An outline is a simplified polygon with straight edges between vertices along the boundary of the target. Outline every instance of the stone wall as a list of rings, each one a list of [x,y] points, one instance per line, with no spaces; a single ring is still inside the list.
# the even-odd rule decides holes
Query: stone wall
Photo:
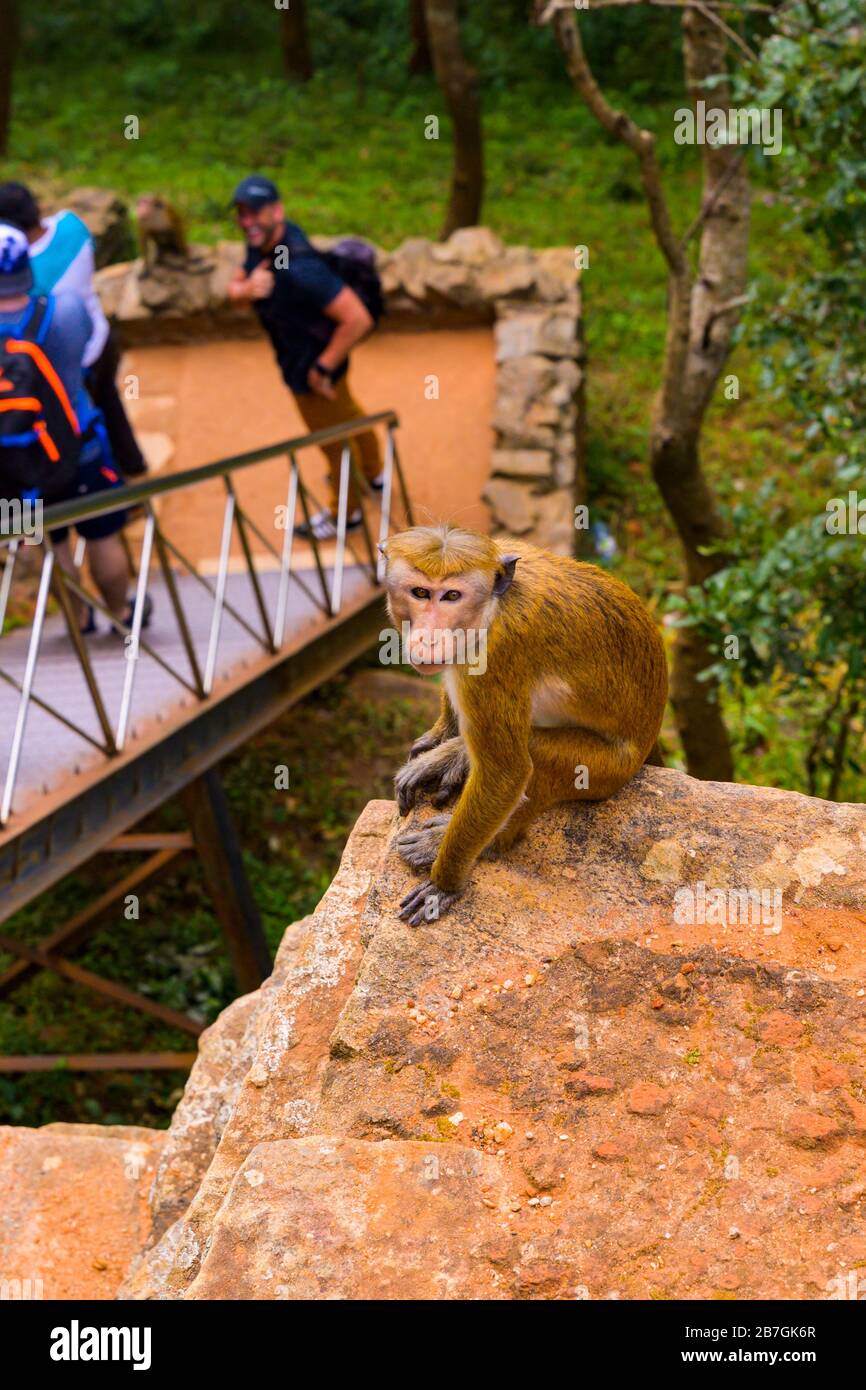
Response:
[[[404,332],[489,324],[494,334],[497,377],[491,476],[483,497],[491,507],[494,530],[524,536],[564,554],[574,549],[573,507],[585,497],[583,455],[583,362],[579,276],[569,248],[506,247],[487,227],[459,229],[445,244],[412,237],[391,252],[376,250],[387,305],[380,329]],[[259,334],[256,318],[226,301],[227,286],[243,255],[239,242],[220,242],[213,248],[195,247],[183,265],[146,267],[141,260],[108,266],[97,274],[97,284],[106,312],[117,324],[127,346]],[[315,238],[318,247],[325,250],[335,239]]]

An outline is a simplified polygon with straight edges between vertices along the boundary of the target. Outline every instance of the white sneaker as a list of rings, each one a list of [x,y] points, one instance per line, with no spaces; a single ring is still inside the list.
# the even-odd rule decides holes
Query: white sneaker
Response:
[[[305,522],[300,523],[293,528],[296,536],[305,539],[329,540],[337,538],[337,520],[328,509],[323,509],[311,516],[309,525]],[[349,514],[346,525],[347,532],[359,528],[362,522],[362,511],[358,509]]]

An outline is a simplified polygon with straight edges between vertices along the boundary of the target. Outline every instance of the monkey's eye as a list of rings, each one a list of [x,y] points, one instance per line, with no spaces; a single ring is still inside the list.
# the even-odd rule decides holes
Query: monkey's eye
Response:
[[[462,597],[461,591],[451,590],[445,593],[442,597],[442,602],[454,602],[459,601]]]
[[[429,590],[419,587],[415,587],[410,591],[412,596],[418,599],[427,600],[431,597]]]

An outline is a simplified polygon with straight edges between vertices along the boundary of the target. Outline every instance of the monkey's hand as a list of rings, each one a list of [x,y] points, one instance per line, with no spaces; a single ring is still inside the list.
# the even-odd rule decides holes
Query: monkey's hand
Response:
[[[450,818],[449,814],[432,818],[416,828],[402,833],[396,840],[396,848],[406,863],[415,868],[429,867],[435,861]]]
[[[436,921],[446,913],[458,896],[456,893],[450,893],[438,888],[430,881],[426,881],[414,889],[402,900],[399,918],[408,922],[410,926],[417,927],[423,923]]]
[[[469,771],[469,757],[462,737],[456,736],[446,740],[429,751],[409,760],[398,772],[394,780],[400,814],[404,816],[414,807],[419,796],[426,791],[430,795],[434,805],[442,806],[463,786]]]

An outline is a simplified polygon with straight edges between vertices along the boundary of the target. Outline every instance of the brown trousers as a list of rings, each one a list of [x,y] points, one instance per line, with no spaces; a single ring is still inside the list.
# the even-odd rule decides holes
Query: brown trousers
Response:
[[[294,398],[300,413],[311,432],[360,419],[366,414],[351,394],[347,373],[335,385],[336,399],[330,399],[312,392],[296,394]],[[382,472],[383,466],[379,442],[374,432],[370,429],[350,441],[355,463],[362,476],[369,482]],[[344,442],[336,442],[322,447],[329,464],[330,504],[331,514],[336,515],[338,506],[340,471]],[[350,475],[348,507],[350,513],[361,505],[357,490]]]

